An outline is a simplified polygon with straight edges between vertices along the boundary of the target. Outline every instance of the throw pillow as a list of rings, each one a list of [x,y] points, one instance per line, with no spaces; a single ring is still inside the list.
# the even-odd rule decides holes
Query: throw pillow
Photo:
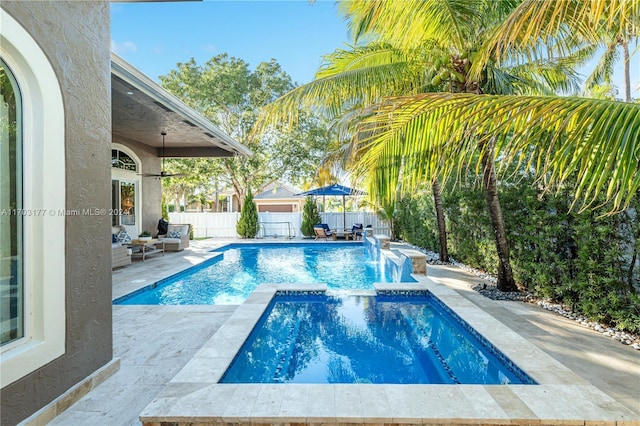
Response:
[[[117,240],[122,243],[130,243],[132,240],[130,236],[128,234],[126,230],[122,230],[118,233],[117,238]]]
[[[168,232],[168,238],[181,238],[181,233],[182,232],[173,230]]]

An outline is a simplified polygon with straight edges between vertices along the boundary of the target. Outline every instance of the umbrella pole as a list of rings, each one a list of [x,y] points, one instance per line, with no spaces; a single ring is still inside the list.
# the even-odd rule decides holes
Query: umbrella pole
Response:
[[[345,199],[345,195],[342,195],[343,207],[343,230],[346,230],[346,208]]]

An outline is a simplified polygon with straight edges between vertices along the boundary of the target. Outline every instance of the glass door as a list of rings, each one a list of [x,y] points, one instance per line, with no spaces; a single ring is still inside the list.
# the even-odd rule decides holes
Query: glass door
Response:
[[[137,182],[133,182],[124,180],[114,180],[112,182],[112,225],[120,225],[124,226],[130,236],[134,239],[138,237],[137,220]]]

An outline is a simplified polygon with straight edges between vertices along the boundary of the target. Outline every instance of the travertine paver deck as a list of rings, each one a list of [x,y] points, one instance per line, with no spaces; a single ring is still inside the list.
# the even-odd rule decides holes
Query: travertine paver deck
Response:
[[[214,422],[241,423],[361,423],[370,424],[415,422],[424,424],[459,423],[505,424],[508,420],[523,424],[539,423],[572,424],[588,422],[611,425],[633,423],[637,420],[636,414],[586,381],[450,287],[446,278],[423,279],[418,283],[377,285],[376,290],[428,290],[450,307],[537,381],[539,385],[386,385],[340,384],[330,385],[268,384],[218,384],[219,380],[278,289],[319,291],[318,286],[266,285],[259,286],[247,300],[144,410],[141,415],[144,424],[153,425],[164,421],[180,425],[207,424]],[[318,404],[318,400],[333,401],[333,408],[323,407],[313,416],[308,412]],[[315,389],[314,399],[307,396],[310,389]],[[247,400],[246,394],[257,395],[253,400]]]
[[[114,356],[121,359],[121,369],[51,423],[55,425],[139,425],[138,415],[155,398],[172,390],[176,398],[192,386],[169,382],[235,311],[235,306],[186,307],[156,306],[114,306]],[[503,325],[514,331],[567,368],[564,372],[552,375],[560,382],[573,382],[578,375],[578,384],[588,382],[616,401],[612,404],[606,397],[602,402],[606,405],[623,404],[633,422],[640,423],[640,354],[563,318],[534,306],[516,302],[497,302],[489,300],[470,290],[464,281],[478,282],[482,281],[454,267],[429,265],[428,276],[436,282],[447,279],[446,287],[500,320]],[[248,419],[254,406],[260,406],[264,410],[281,396],[288,402],[279,404],[279,412],[290,417],[305,400],[305,419],[323,417],[358,423],[363,418],[354,418],[344,411],[356,398],[359,412],[381,420],[387,409],[404,403],[405,416],[394,421],[410,422],[422,419],[429,408],[444,414],[450,401],[462,398],[470,401],[479,419],[499,416],[505,419],[532,419],[546,407],[526,405],[522,398],[540,398],[533,391],[501,386],[485,387],[480,391],[469,386],[445,386],[436,391],[420,386],[415,389],[393,387],[385,390],[385,398],[381,397],[378,386],[358,386],[358,397],[345,385],[287,385],[284,391],[259,393],[255,388],[237,387],[228,409],[241,413]],[[113,273],[114,297],[120,296],[199,262],[212,255],[207,251],[231,241],[196,241],[185,251],[134,263]],[[569,400],[559,399],[552,409],[566,410],[570,407],[580,407],[582,397],[578,389],[567,388],[573,391]],[[327,387],[339,388],[333,398],[328,398]],[[412,396],[407,399],[407,389]]]

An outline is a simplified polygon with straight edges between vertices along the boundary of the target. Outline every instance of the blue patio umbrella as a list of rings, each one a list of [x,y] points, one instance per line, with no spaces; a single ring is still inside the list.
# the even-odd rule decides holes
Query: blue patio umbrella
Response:
[[[343,229],[346,224],[345,197],[349,195],[366,195],[366,192],[360,190],[347,187],[342,185],[336,184],[331,185],[327,186],[310,190],[301,193],[295,194],[301,196],[342,196],[343,206]]]

